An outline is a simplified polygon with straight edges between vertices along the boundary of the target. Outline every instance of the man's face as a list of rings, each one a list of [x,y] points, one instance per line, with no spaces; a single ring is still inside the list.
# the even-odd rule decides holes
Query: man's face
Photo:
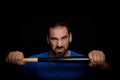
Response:
[[[67,28],[66,27],[62,27],[58,26],[54,28],[51,28],[50,30],[50,34],[48,38],[47,39],[49,45],[50,43],[52,50],[52,51],[56,57],[62,57],[66,54],[70,41],[71,43],[72,37],[71,32],[69,35]]]

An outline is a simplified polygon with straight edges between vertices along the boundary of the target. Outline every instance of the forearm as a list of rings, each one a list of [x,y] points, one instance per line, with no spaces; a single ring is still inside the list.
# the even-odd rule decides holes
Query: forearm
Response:
[[[106,62],[102,65],[98,67],[100,67],[100,68],[106,71],[112,70],[111,69],[111,65]]]

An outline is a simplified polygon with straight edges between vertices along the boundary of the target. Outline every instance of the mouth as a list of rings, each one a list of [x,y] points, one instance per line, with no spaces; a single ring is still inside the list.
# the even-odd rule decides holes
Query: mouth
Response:
[[[56,52],[59,53],[60,53],[64,52],[64,49],[62,48],[60,49],[56,49]]]

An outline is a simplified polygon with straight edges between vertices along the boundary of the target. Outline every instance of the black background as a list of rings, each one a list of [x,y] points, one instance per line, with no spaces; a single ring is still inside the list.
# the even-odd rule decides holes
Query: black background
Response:
[[[115,58],[117,54],[114,53],[113,48],[115,46],[116,42],[116,34],[113,34],[114,31],[115,33],[115,29],[114,18],[115,14],[111,14],[110,12],[106,12],[102,11],[98,12],[94,12],[86,11],[88,12],[70,13],[49,13],[45,13],[30,11],[23,11],[11,12],[9,11],[2,15],[2,25],[0,28],[0,37],[1,35],[0,42],[0,55],[1,56],[2,72],[0,73],[5,73],[2,75],[7,77],[8,75],[12,76],[9,78],[13,78],[15,71],[12,67],[5,63],[5,58],[7,55],[9,51],[19,50],[24,52],[25,56],[26,57],[27,57],[34,54],[48,50],[48,46],[46,42],[46,37],[45,32],[48,25],[50,23],[54,21],[59,20],[65,21],[70,25],[73,37],[73,40],[70,46],[70,48],[76,51],[83,53],[87,55],[87,54],[89,51],[94,49],[101,50],[105,53],[107,61],[110,62],[110,63],[113,68],[115,65],[116,58]]]

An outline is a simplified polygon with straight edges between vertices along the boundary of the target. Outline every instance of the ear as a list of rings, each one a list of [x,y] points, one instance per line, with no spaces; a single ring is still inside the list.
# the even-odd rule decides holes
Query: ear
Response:
[[[49,38],[47,34],[47,42],[49,45]]]
[[[72,42],[72,33],[70,31],[70,42]]]

